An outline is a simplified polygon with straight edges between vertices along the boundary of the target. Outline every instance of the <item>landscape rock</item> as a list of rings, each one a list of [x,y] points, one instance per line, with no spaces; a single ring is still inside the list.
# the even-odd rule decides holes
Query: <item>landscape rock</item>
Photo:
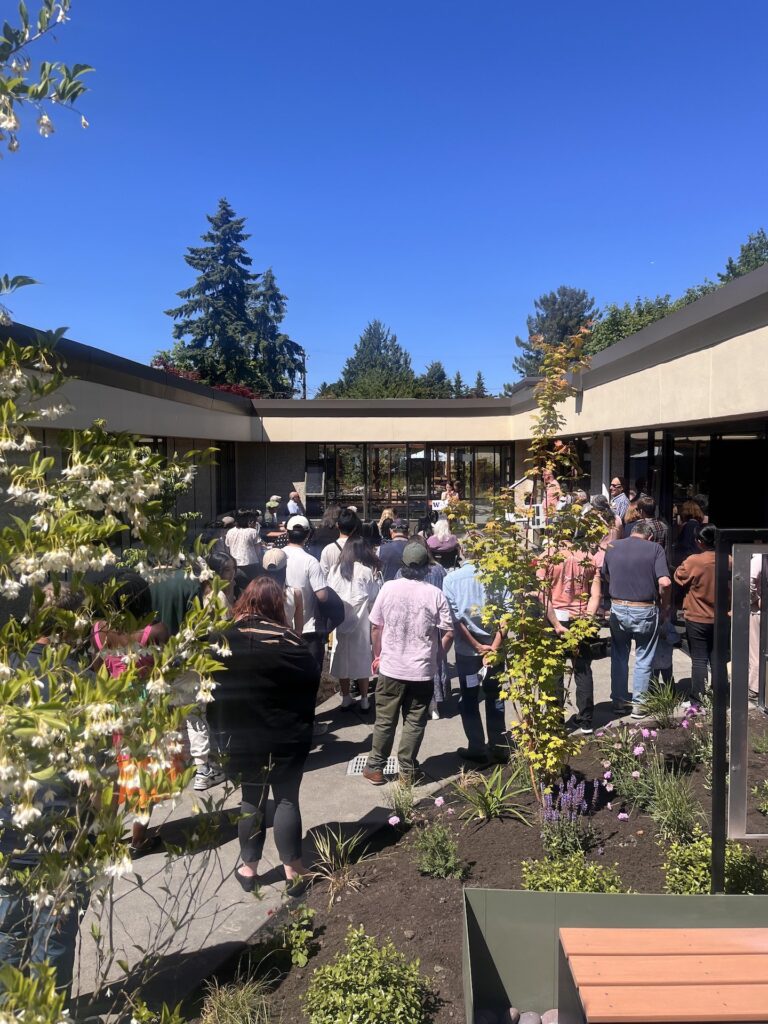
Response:
[[[508,1017],[509,1015],[509,1024],[519,1024],[521,1014],[519,1010],[514,1007],[510,1007]]]
[[[415,936],[415,931],[407,929],[403,933],[406,940],[412,940]]]
[[[519,1018],[519,1024],[542,1024],[541,1016],[537,1013],[532,1011],[522,1012]]]
[[[558,1024],[558,1009],[552,1009],[547,1011],[542,1015],[541,1020],[542,1024]]]

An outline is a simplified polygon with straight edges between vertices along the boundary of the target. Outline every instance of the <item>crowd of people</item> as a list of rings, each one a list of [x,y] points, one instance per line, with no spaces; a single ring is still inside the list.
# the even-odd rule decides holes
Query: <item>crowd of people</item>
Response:
[[[439,721],[453,699],[448,655],[453,647],[459,686],[459,711],[466,742],[458,757],[480,766],[506,761],[510,753],[494,653],[503,645],[503,634],[482,619],[487,595],[471,557],[444,517],[434,513],[419,520],[415,531],[390,508],[376,521],[364,522],[355,508],[329,507],[317,529],[311,525],[296,491],[284,507],[280,495],[271,496],[265,512],[243,508],[212,523],[203,538],[211,543],[207,562],[226,587],[215,595],[228,619],[226,671],[219,674],[212,704],[199,707],[186,721],[189,755],[195,766],[194,789],[201,793],[230,779],[241,791],[237,880],[246,892],[255,889],[265,839],[267,802],[270,792],[275,805],[273,830],[290,897],[303,894],[309,874],[301,853],[302,827],[299,796],[307,756],[323,731],[314,718],[323,668],[338,682],[340,713],[373,714],[372,744],[362,776],[371,785],[382,786],[400,725],[397,759],[401,779],[415,784],[421,777],[418,755],[430,717]],[[670,678],[672,651],[679,638],[671,612],[680,602],[692,661],[691,701],[703,698],[714,633],[714,528],[697,502],[684,503],[674,547],[677,565],[670,570],[666,554],[668,526],[658,516],[654,501],[644,493],[630,495],[619,477],[611,479],[610,498],[574,490],[567,495],[553,476],[545,484],[552,515],[570,503],[595,513],[605,524],[604,539],[590,551],[566,541],[542,588],[542,611],[555,633],[565,634],[574,620],[588,616],[609,624],[611,641],[611,695],[614,714],[644,717],[643,701],[654,678]],[[193,600],[211,600],[211,585],[177,570],[144,579],[133,570],[116,570],[115,608],[147,624],[130,635],[94,623],[89,645],[90,670],[103,666],[112,677],[126,671],[122,651],[134,645],[148,651],[138,669],[150,673],[152,653],[178,631]],[[571,655],[577,712],[568,727],[586,734],[593,730],[595,645],[586,641]],[[151,792],[142,796],[145,813],[132,825],[130,855],[137,858],[156,847],[159,835],[147,824],[154,800]],[[137,767],[120,751],[121,736],[115,735],[121,800],[137,790]],[[62,586],[46,598],[76,610],[78,597]],[[635,659],[631,690],[628,679],[630,648],[635,643]],[[7,844],[11,830],[0,829],[0,842]]]

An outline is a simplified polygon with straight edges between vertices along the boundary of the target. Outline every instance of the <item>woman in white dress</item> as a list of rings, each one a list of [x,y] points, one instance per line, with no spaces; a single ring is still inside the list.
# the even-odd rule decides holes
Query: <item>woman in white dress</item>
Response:
[[[330,672],[339,682],[342,697],[341,710],[348,710],[355,705],[349,691],[351,680],[355,679],[361,696],[359,710],[366,713],[370,707],[368,692],[372,658],[369,613],[379,591],[378,560],[366,543],[359,538],[350,538],[344,546],[339,563],[331,568],[328,577],[328,584],[344,602],[345,618],[335,630],[335,641],[331,655]]]

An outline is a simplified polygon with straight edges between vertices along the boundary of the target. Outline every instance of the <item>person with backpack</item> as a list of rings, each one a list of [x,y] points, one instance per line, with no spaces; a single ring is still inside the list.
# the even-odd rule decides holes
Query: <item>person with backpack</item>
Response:
[[[369,614],[379,592],[380,585],[377,578],[379,571],[378,558],[360,537],[350,537],[342,547],[338,563],[332,566],[328,575],[328,585],[341,599],[344,605],[344,619],[336,626],[334,646],[331,655],[330,674],[338,679],[342,697],[341,710],[347,711],[356,706],[350,693],[350,680],[355,679],[361,696],[359,711],[368,712],[370,705],[368,694],[372,657]]]

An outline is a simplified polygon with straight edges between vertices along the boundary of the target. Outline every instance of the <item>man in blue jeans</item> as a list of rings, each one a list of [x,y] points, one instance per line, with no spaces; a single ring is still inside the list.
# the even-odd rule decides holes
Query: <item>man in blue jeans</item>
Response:
[[[448,574],[443,582],[443,593],[448,602],[453,617],[456,664],[460,684],[462,724],[468,741],[468,747],[458,749],[459,756],[466,760],[484,763],[494,760],[508,760],[509,749],[505,739],[504,704],[499,698],[499,685],[492,668],[483,671],[483,656],[501,646],[501,634],[487,629],[482,620],[482,610],[486,602],[485,588],[477,577],[475,565],[465,560],[460,568]],[[487,743],[480,712],[481,700],[485,706]]]
[[[649,685],[654,657],[658,643],[661,623],[670,616],[671,580],[664,549],[653,540],[653,526],[642,520],[629,537],[612,543],[608,547],[601,571],[603,580],[607,583],[611,600],[610,626],[611,634],[611,693],[614,711],[624,714],[629,709],[628,684],[629,653],[633,639],[636,647],[630,715],[637,719],[645,716],[643,704]]]

